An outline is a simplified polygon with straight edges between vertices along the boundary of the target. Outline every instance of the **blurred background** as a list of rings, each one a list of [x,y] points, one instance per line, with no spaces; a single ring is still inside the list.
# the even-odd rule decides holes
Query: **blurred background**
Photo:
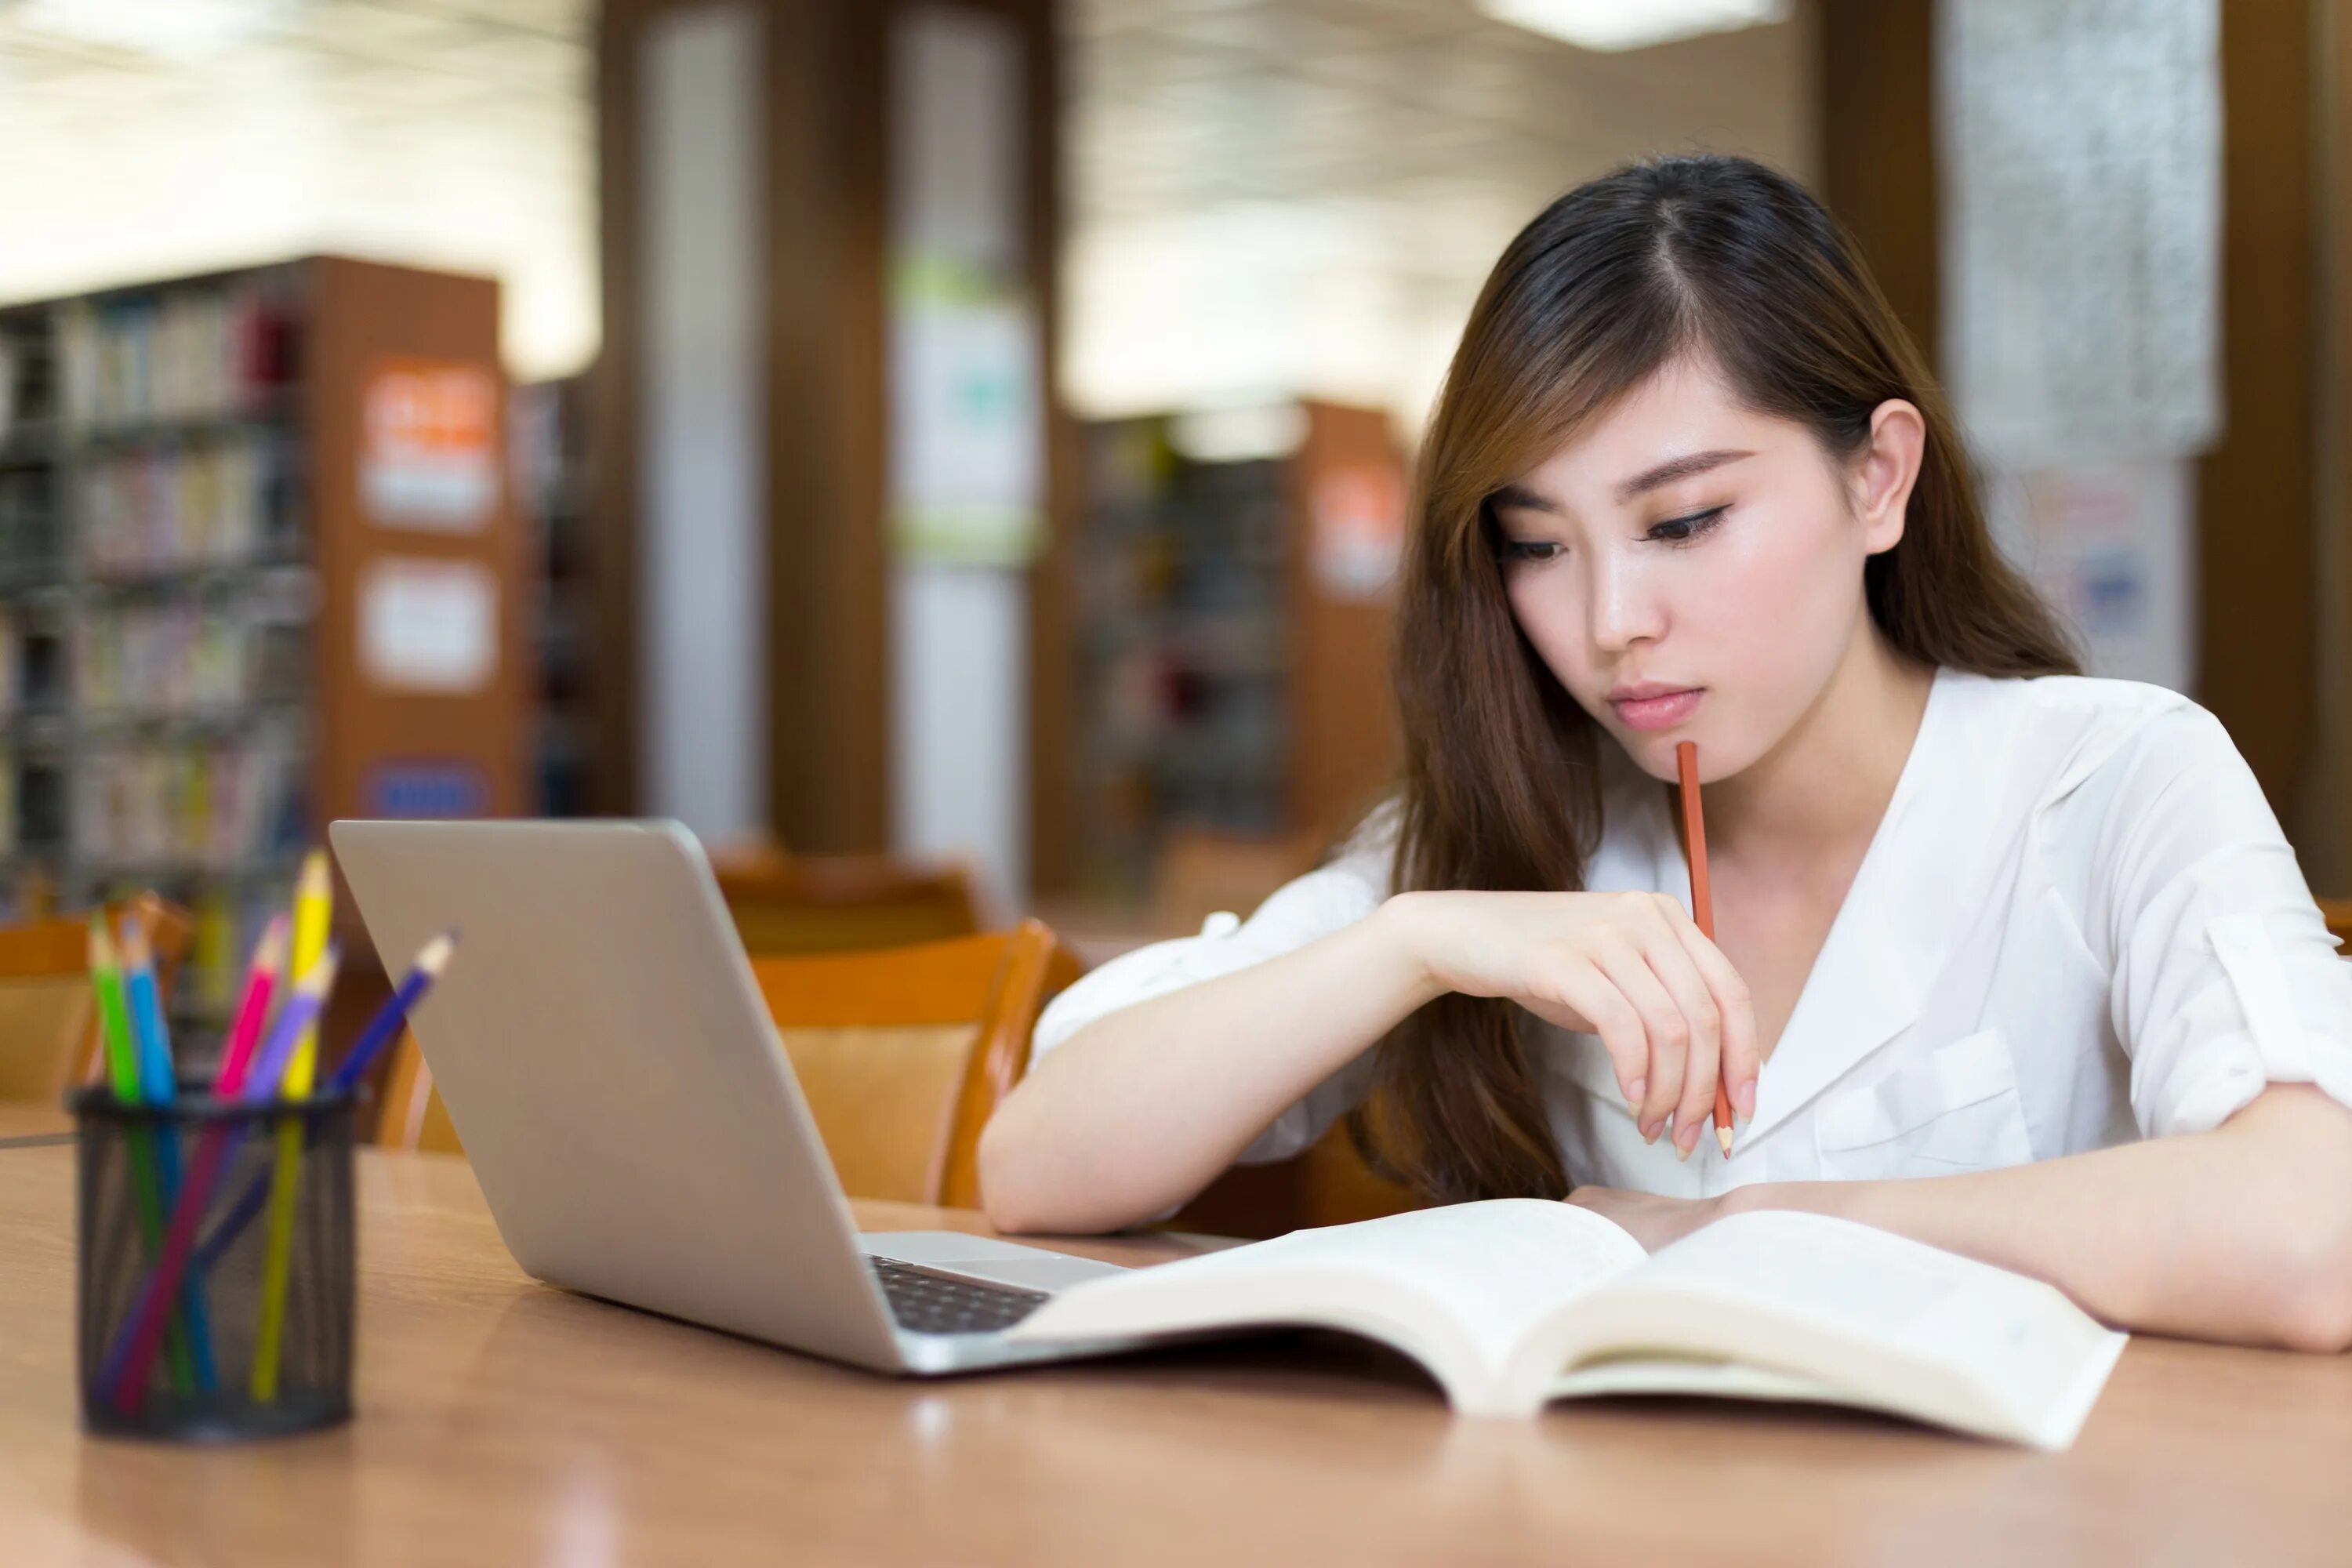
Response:
[[[1089,957],[1239,908],[1305,868],[1383,791],[1393,760],[1384,666],[1387,609],[1420,426],[1478,284],[1509,235],[1568,186],[1644,153],[1712,148],[1762,157],[1812,184],[1845,222],[1956,395],[2005,542],[2075,623],[2098,670],[2175,685],[2219,712],[2252,763],[2321,893],[2352,890],[2346,493],[2347,29],[2336,0],[0,0],[0,893],[18,916],[154,887],[194,916],[184,1015],[216,1018],[254,929],[333,816],[677,816],[712,848],[748,936],[800,947],[915,940],[1040,911]]]

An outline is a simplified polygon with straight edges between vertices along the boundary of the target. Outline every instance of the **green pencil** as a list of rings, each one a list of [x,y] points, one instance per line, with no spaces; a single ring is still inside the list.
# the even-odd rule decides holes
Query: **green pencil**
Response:
[[[100,1037],[110,1084],[118,1100],[128,1104],[142,1100],[138,1063],[131,1037],[124,982],[102,911],[91,915],[89,962],[96,994]],[[147,1137],[135,1131],[124,1140],[148,1261],[152,1265],[163,1244],[164,1220],[152,1151]],[[192,1390],[193,1375],[184,1330],[175,1312],[166,1334],[166,1354],[174,1391],[184,1395]]]

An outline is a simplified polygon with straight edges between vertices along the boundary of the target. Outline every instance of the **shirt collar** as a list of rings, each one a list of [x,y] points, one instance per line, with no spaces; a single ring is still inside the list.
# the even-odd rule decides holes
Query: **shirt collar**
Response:
[[[1983,915],[1993,881],[2015,858],[2001,845],[2022,823],[1997,778],[1999,738],[1974,732],[1979,679],[1938,669],[1911,751],[1891,798],[1779,1042],[1759,1078],[1755,1117],[1738,1131],[1734,1152],[1769,1132],[1918,1019],[1936,979],[1970,926]]]

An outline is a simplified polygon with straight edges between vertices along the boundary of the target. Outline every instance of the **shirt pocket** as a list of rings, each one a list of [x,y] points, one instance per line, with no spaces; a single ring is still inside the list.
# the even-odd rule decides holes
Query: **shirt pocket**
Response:
[[[1829,1179],[1869,1179],[1948,1173],[2028,1163],[2032,1158],[2025,1111],[2005,1033],[1990,1026],[1948,1044],[1872,1084],[1824,1096],[1815,1116],[1814,1130],[1821,1173]]]

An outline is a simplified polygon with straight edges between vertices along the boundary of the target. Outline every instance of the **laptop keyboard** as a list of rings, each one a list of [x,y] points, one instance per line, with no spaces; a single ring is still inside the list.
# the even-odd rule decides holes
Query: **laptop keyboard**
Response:
[[[1024,1319],[1049,1298],[1046,1292],[977,1281],[882,1258],[868,1257],[868,1262],[881,1284],[894,1319],[899,1327],[913,1332],[942,1334],[991,1332],[1006,1329]]]

